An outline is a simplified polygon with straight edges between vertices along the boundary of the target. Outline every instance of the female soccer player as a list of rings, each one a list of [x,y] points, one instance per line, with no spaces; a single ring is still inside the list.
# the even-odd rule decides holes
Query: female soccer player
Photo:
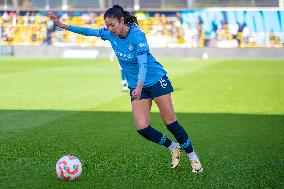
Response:
[[[172,157],[172,168],[176,168],[180,161],[180,148],[184,149],[188,155],[192,168],[192,172],[196,173],[200,173],[203,169],[197,156],[193,149],[190,139],[186,132],[178,122],[172,105],[171,92],[173,92],[173,88],[170,81],[166,75],[166,72],[160,63],[154,58],[150,52],[144,32],[138,27],[138,21],[135,17],[118,5],[114,5],[113,7],[108,9],[104,14],[105,23],[107,28],[97,29],[87,28],[64,24],[59,21],[58,17],[51,13],[47,15],[58,27],[80,34],[87,36],[92,36],[101,37],[101,39],[109,41],[118,59],[124,74],[127,79],[129,88],[133,115],[137,131],[137,132],[148,140],[166,147],[170,150]],[[163,134],[150,126],[150,112],[152,103],[152,99],[157,104],[162,118],[167,128],[174,136],[179,143],[175,143]]]

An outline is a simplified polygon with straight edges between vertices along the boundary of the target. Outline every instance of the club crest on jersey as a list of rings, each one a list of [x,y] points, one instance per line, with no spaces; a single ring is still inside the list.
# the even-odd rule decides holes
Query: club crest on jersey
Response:
[[[133,49],[133,48],[132,44],[131,45],[130,43],[128,48],[131,52]]]
[[[162,88],[166,88],[168,84],[167,85],[167,81],[161,78],[160,80],[159,80]]]

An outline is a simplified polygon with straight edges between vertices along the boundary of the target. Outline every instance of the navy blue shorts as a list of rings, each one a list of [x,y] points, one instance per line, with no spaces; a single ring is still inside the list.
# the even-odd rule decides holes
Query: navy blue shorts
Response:
[[[174,91],[173,87],[172,86],[170,81],[166,75],[164,75],[157,83],[152,86],[148,87],[142,89],[141,94],[140,100],[141,99],[149,99],[149,98],[153,99],[160,96],[168,94]],[[130,91],[131,103],[134,99],[131,94],[132,94],[132,91],[136,88],[130,88]]]

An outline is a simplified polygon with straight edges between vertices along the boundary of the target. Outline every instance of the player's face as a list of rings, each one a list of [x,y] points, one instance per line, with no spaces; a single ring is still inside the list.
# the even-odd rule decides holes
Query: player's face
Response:
[[[111,32],[115,35],[120,35],[122,32],[124,25],[124,20],[123,16],[121,19],[113,18],[115,17],[110,18],[106,17],[108,18],[105,18],[105,23],[109,31]]]

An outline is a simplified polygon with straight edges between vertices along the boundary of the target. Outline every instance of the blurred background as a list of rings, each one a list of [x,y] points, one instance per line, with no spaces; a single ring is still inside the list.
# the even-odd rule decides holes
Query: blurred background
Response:
[[[284,37],[284,0],[174,0],[157,0],[153,1],[147,0],[53,0],[0,0],[1,55],[10,56],[39,56],[62,57],[65,51],[74,47],[95,48],[99,57],[109,57],[111,52],[109,43],[95,37],[86,37],[61,30],[53,25],[51,21],[46,18],[46,13],[50,11],[55,12],[63,22],[84,27],[100,28],[104,26],[103,14],[106,9],[117,3],[137,16],[141,27],[146,34],[150,45],[154,50],[154,54],[161,56],[169,56],[169,48],[171,56],[182,57],[199,57],[236,58],[240,57],[249,58],[259,58],[264,54],[263,58],[284,57],[282,50],[276,47],[283,47]]]
[[[284,52],[283,48],[284,36],[284,0],[0,0],[0,171],[1,188],[57,188],[158,188],[284,188]],[[114,4],[118,4],[137,16],[141,27],[146,34],[152,53],[165,68],[174,87],[173,102],[178,119],[190,134],[192,140],[205,169],[204,174],[196,176],[192,174],[185,154],[177,171],[168,169],[170,161],[167,150],[148,143],[137,134],[133,126],[129,93],[124,91],[123,75],[116,60],[111,61],[112,50],[109,43],[96,37],[85,37],[56,27],[45,15],[50,11],[58,15],[63,22],[84,27],[99,28],[104,27],[103,13]],[[56,179],[55,164],[65,154],[72,154],[79,158],[83,164],[83,172],[80,182],[63,183]],[[151,114],[151,125],[173,139],[161,120],[158,107],[153,103]]]

